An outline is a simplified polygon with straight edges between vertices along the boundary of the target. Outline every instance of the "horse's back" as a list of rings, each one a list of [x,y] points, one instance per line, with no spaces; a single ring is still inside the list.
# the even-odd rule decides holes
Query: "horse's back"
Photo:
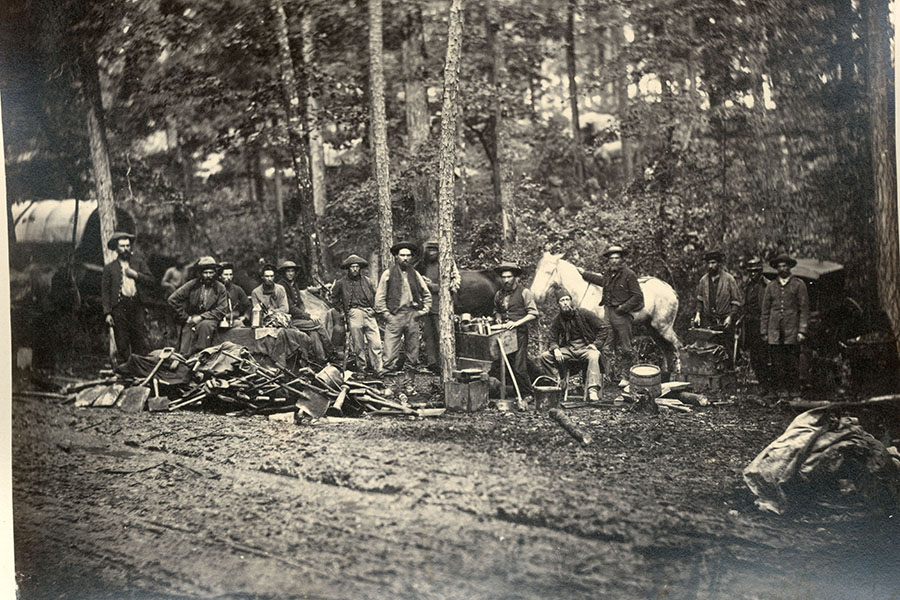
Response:
[[[678,310],[679,302],[676,293],[670,284],[658,278],[650,276],[643,276],[638,279],[644,298],[644,308],[636,315],[636,320],[649,320],[655,324],[673,324]]]
[[[469,313],[475,316],[490,316],[493,312],[493,299],[498,287],[492,271],[460,270],[461,283],[455,305],[455,312],[459,314]]]

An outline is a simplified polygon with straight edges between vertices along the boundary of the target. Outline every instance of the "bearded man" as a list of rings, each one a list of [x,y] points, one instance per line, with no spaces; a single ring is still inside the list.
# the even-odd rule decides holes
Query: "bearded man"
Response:
[[[697,307],[693,322],[695,327],[721,328],[728,332],[732,332],[736,317],[743,303],[741,291],[735,279],[722,265],[724,254],[719,251],[706,252],[704,257],[706,262],[707,270],[698,283],[696,296]]]
[[[532,387],[527,368],[527,361],[529,338],[528,323],[537,319],[539,315],[533,292],[520,283],[519,277],[523,271],[516,263],[504,262],[494,269],[501,279],[501,288],[496,293],[494,299],[494,312],[501,329],[515,329],[517,340],[517,350],[508,357],[521,392],[529,396],[532,392]]]
[[[587,363],[585,383],[589,401],[599,401],[602,381],[601,363],[604,371],[608,372],[608,363],[607,354],[612,350],[610,325],[591,310],[574,307],[571,294],[565,288],[558,291],[559,314],[552,321],[549,332],[549,349],[541,354],[540,358],[542,370],[550,375],[556,370],[562,383],[566,381],[568,363]]]
[[[140,291],[141,286],[154,284],[154,279],[143,259],[132,254],[133,235],[125,232],[115,232],[108,242],[108,248],[116,250],[117,258],[104,266],[101,282],[101,298],[106,321],[113,329],[119,361],[126,362],[132,353],[142,355],[147,353],[148,349],[145,313]]]
[[[249,314],[251,307],[251,303],[246,293],[241,287],[234,283],[234,265],[229,262],[223,262],[219,265],[220,269],[219,279],[225,287],[228,301],[227,311],[225,319],[225,324],[229,327],[237,326],[242,327],[246,326],[249,321]]]
[[[312,342],[314,354],[319,361],[326,362],[333,354],[333,345],[322,324],[306,311],[301,292],[305,287],[301,285],[298,275],[299,267],[294,261],[286,260],[279,263],[278,272],[279,277],[276,281],[286,290],[291,320],[291,326],[309,335]]]
[[[259,307],[262,315],[279,313],[283,315],[286,320],[289,320],[289,304],[287,292],[283,286],[275,282],[276,272],[275,266],[271,264],[264,264],[262,271],[262,284],[251,291],[251,301],[253,308]]]
[[[780,254],[770,261],[770,265],[777,271],[776,277],[768,284],[764,293],[761,312],[760,333],[768,343],[774,385],[780,388],[778,395],[786,398],[792,394],[795,400],[800,400],[799,362],[801,345],[807,337],[810,312],[808,294],[805,282],[792,274],[791,270],[798,262],[786,254]]]
[[[427,314],[432,302],[432,296],[423,277],[412,266],[412,256],[419,251],[417,245],[408,241],[401,241],[391,246],[391,252],[395,259],[395,264],[382,273],[375,293],[375,312],[383,316],[386,321],[384,346],[384,370],[389,371],[397,371],[401,344],[402,342],[406,358],[405,366],[406,370],[415,370],[419,362],[420,331],[418,319]]]
[[[196,265],[201,277],[188,281],[169,296],[168,303],[183,324],[179,352],[186,357],[211,346],[214,333],[227,312],[227,297],[225,286],[216,279],[218,265],[212,257],[206,256],[197,261]]]

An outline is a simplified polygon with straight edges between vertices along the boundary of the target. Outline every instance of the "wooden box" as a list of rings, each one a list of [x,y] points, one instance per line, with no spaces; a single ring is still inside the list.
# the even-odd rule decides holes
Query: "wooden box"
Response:
[[[490,361],[499,359],[500,355],[497,340],[501,341],[505,353],[509,354],[517,350],[517,339],[515,330],[507,330],[488,335],[483,335],[476,333],[460,332],[458,337],[457,350],[458,357],[463,357]]]
[[[444,383],[444,398],[445,406],[448,410],[463,411],[470,412],[480,410],[486,406],[488,402],[489,386],[488,382],[479,380],[468,383],[463,383],[452,381]]]

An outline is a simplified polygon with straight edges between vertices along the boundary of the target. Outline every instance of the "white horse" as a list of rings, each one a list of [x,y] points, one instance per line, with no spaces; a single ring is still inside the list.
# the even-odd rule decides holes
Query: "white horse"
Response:
[[[657,278],[645,276],[637,278],[644,298],[644,308],[637,312],[632,313],[635,321],[649,325],[651,336],[661,347],[667,370],[671,366],[670,353],[674,359],[675,372],[680,370],[679,350],[683,347],[674,330],[674,326],[679,304],[675,291],[669,284]],[[602,297],[602,287],[591,284],[584,280],[576,267],[572,264],[562,259],[563,255],[545,252],[537,266],[531,290],[538,301],[542,301],[553,284],[563,287],[572,294],[576,306],[591,310],[604,319],[606,309],[599,304]]]

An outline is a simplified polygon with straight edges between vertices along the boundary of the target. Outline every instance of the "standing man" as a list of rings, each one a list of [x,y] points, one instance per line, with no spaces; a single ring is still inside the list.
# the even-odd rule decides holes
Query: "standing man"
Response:
[[[251,303],[246,293],[241,287],[234,283],[234,265],[229,262],[222,262],[220,265],[220,280],[225,287],[227,296],[227,312],[225,318],[225,323],[229,327],[245,327],[249,321],[249,313],[251,309]]]
[[[610,245],[604,253],[608,261],[608,272],[605,277],[598,274],[579,269],[584,280],[595,285],[602,286],[603,293],[600,305],[605,306],[605,314],[611,326],[616,346],[623,356],[623,364],[619,374],[624,377],[629,372],[634,360],[632,340],[632,331],[633,313],[642,310],[644,306],[644,298],[635,273],[624,264],[624,258],[628,253],[621,245]]]
[[[356,359],[356,369],[367,370],[379,376],[383,370],[382,342],[375,316],[375,289],[369,278],[362,275],[361,270],[368,266],[368,261],[353,253],[342,263],[341,268],[347,271],[346,275],[337,281],[332,288],[332,298],[334,303],[343,312],[348,329],[349,337]],[[350,344],[345,344],[345,352],[350,351]],[[368,370],[366,367],[368,355]]]
[[[291,326],[296,328],[308,334],[312,342],[315,356],[320,361],[327,361],[333,354],[333,347],[330,339],[321,323],[315,319],[306,311],[301,292],[306,287],[302,287],[298,278],[299,268],[295,262],[285,259],[278,267],[279,278],[277,282],[284,287],[288,297]]]
[[[605,353],[612,349],[610,325],[591,310],[575,307],[570,293],[564,289],[560,289],[557,296],[560,311],[551,324],[549,334],[549,349],[541,354],[540,359],[543,370],[549,374],[557,370],[561,383],[567,380],[567,362],[587,363],[586,379],[584,383],[590,401],[599,401],[602,382],[601,363],[604,370],[608,372],[608,359]],[[597,348],[604,348],[603,352]]]
[[[765,397],[769,396],[771,383],[768,352],[768,345],[765,339],[759,335],[763,298],[768,281],[762,273],[763,265],[759,258],[753,257],[745,263],[744,267],[747,275],[742,291],[744,302],[744,308],[742,320],[742,331],[745,347],[749,354],[751,367],[759,383],[759,391],[761,396]]]
[[[119,361],[126,362],[132,353],[142,355],[147,353],[148,349],[145,315],[145,310],[142,303],[140,289],[141,285],[153,285],[155,282],[144,260],[132,254],[133,235],[125,232],[115,232],[108,242],[108,247],[116,251],[117,258],[104,266],[101,282],[101,298],[106,321],[113,329]]]
[[[423,277],[412,266],[412,257],[419,250],[414,243],[407,241],[400,241],[390,248],[395,260],[395,264],[383,272],[379,280],[375,296],[375,312],[383,316],[386,320],[384,347],[384,371],[397,371],[401,339],[403,343],[406,357],[406,370],[414,370],[418,364],[419,358],[420,332],[418,318],[427,314],[432,302],[432,296]]]
[[[212,257],[204,256],[196,264],[201,277],[188,281],[169,296],[168,303],[183,324],[179,351],[185,358],[212,345],[212,337],[227,311],[227,296],[224,285],[216,279],[218,266]]]
[[[423,334],[426,356],[426,368],[436,373],[440,371],[439,336],[439,316],[440,278],[438,254],[439,247],[437,240],[428,240],[424,246],[424,255],[422,261],[415,267],[424,277],[433,300],[429,311],[423,318]],[[461,282],[460,275],[454,259],[452,263],[450,291],[453,298],[459,289]]]
[[[767,340],[775,387],[781,388],[778,395],[787,398],[792,394],[795,399],[799,399],[799,367],[800,345],[807,338],[809,315],[809,303],[806,285],[802,280],[791,274],[791,270],[797,263],[788,254],[780,254],[769,263],[777,272],[775,279],[768,283],[763,298],[761,314],[760,333]]]
[[[723,253],[719,251],[711,251],[704,254],[707,270],[698,283],[696,297],[697,307],[693,322],[694,327],[704,327],[722,329],[733,335],[733,327],[742,305],[742,294],[734,277],[722,267]]]
[[[528,323],[537,319],[539,314],[533,293],[519,282],[522,269],[516,263],[504,262],[494,269],[501,279],[501,287],[496,293],[494,299],[494,316],[504,330],[515,329],[517,338],[517,350],[509,359],[521,392],[525,395],[532,395],[532,387],[527,368],[529,337]]]

